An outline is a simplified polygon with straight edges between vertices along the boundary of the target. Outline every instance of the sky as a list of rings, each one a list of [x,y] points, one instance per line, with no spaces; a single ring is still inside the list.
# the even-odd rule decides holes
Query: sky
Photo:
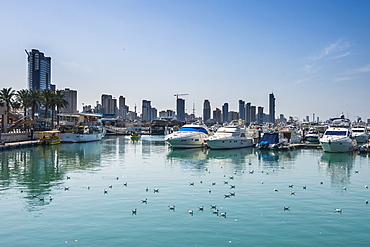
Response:
[[[212,111],[227,102],[231,111],[238,111],[238,101],[242,100],[264,108],[264,112],[268,114],[268,95],[274,93],[276,100],[276,119],[281,114],[301,119],[307,116],[312,120],[313,114],[323,120],[343,114],[354,121],[359,115],[363,120],[370,119],[370,1],[366,0],[240,0],[65,0],[61,1],[45,0],[24,1],[16,0],[0,0],[0,88],[12,88],[16,90],[27,88],[27,57],[25,50],[37,49],[52,59],[52,82],[59,89],[69,88],[78,91],[78,108],[82,109],[82,104],[94,106],[101,98],[101,94],[109,94],[118,99],[122,94],[126,99],[126,103],[132,111],[135,105],[140,113],[142,100],[150,100],[152,106],[159,110],[176,109],[176,94],[189,94],[181,97],[186,100],[186,111],[191,114],[194,107],[196,116],[202,116],[203,103],[205,99],[210,100]]]

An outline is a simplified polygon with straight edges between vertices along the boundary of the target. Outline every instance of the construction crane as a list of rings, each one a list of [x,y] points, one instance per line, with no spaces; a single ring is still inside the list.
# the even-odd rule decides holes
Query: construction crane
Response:
[[[189,94],[175,94],[174,97],[175,95],[177,100],[179,97],[180,96],[184,96]]]

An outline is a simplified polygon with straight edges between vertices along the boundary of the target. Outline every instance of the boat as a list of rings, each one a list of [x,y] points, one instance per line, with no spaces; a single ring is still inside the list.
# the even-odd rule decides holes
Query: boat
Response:
[[[369,135],[365,126],[355,126],[357,127],[352,127],[352,134],[353,138],[358,142],[356,143],[367,143],[369,140]]]
[[[202,124],[192,123],[194,124],[186,124],[182,126],[179,130],[165,136],[165,141],[173,148],[199,148],[204,147],[206,146],[205,139],[211,135],[211,133],[206,125]]]
[[[310,128],[308,132],[307,133],[306,135],[305,133],[305,141],[312,143],[318,143],[319,141],[320,136],[319,131],[315,130],[317,129],[311,128]]]
[[[138,133],[131,133],[130,135],[130,139],[133,140],[139,140],[141,137],[142,136]]]
[[[221,127],[217,129],[214,135],[208,137],[205,141],[208,147],[212,149],[231,149],[249,147],[253,147],[253,138],[247,137],[246,132],[246,128],[232,122],[229,125]]]
[[[59,128],[60,134],[61,142],[76,143],[85,142],[100,141],[104,137],[106,132],[102,125],[101,119],[102,115],[101,114],[83,113],[77,114],[60,114],[59,116],[62,123]]]
[[[256,144],[257,149],[276,149],[279,145],[279,132],[273,131],[269,132],[267,132],[263,133],[263,134],[260,141]]]
[[[357,145],[357,143],[355,139],[351,136],[351,131],[349,128],[337,127],[329,127],[325,132],[322,138],[320,138],[320,143],[322,147],[322,149],[326,152],[349,152],[354,150]]]
[[[61,142],[60,135],[59,137],[60,131],[54,130],[51,131],[44,131],[41,133],[41,137],[39,139],[39,144],[46,145],[51,145],[60,144]]]

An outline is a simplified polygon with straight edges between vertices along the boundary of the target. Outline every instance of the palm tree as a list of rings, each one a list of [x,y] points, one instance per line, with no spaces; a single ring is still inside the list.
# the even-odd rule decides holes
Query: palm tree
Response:
[[[47,119],[48,115],[48,110],[52,108],[53,96],[53,91],[49,89],[45,89],[41,91],[41,102],[43,105],[45,109],[45,119]]]
[[[17,90],[16,98],[17,96],[17,101],[20,103],[23,108],[24,112],[24,115],[26,118],[27,114],[27,107],[28,109],[31,105],[30,104],[30,90],[26,89],[22,89],[18,91]]]
[[[41,91],[39,90],[30,89],[29,92],[29,104],[31,108],[32,115],[32,119],[34,119],[36,110],[37,110],[41,101]]]
[[[55,111],[55,107],[58,115],[60,108],[66,107],[69,103],[65,98],[65,94],[61,91],[59,90],[55,92],[54,92],[53,96],[52,107],[52,126],[54,122]],[[59,116],[57,116],[57,124],[59,124]]]
[[[15,96],[16,95],[15,90],[14,91],[11,87],[9,88],[4,88],[0,90],[0,100],[4,101],[6,103],[7,111],[8,113],[10,109],[13,96]]]
[[[10,109],[13,96],[15,96],[15,89],[14,91],[11,87],[9,88],[4,88],[0,90],[0,100],[5,102],[6,106],[6,112],[2,120],[2,125],[3,123],[2,130],[5,132],[7,132],[6,127],[7,129],[8,120],[8,116]]]

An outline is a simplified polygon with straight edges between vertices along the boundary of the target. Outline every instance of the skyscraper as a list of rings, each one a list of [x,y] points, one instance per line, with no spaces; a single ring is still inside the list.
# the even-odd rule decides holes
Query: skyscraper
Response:
[[[229,122],[229,107],[228,103],[224,103],[224,105],[222,107],[222,119],[223,117],[222,121],[225,123]]]
[[[26,51],[28,58],[28,89],[37,90],[51,89],[51,58],[49,57],[45,57],[43,53],[36,49],[32,49],[31,52]]]
[[[275,98],[273,93],[272,92],[269,96],[269,122],[274,123],[275,123]]]
[[[250,123],[251,121],[251,102],[249,102],[246,104],[245,113],[245,119],[247,123]]]
[[[185,100],[180,98],[177,98],[176,104],[176,108],[177,120],[180,121],[185,121]]]
[[[241,100],[239,100],[239,119],[245,120],[245,101]]]
[[[211,108],[209,100],[205,99],[207,100],[204,100],[203,109],[203,120],[204,122],[210,119],[211,117]]]
[[[65,107],[60,109],[60,113],[74,114],[77,113],[77,92],[76,90],[72,90],[68,88],[66,88],[63,90],[60,91],[64,94],[64,98],[68,103],[69,104]]]
[[[265,109],[261,106],[258,106],[258,114],[257,112],[258,117],[257,122],[258,120],[258,124],[262,124],[263,122],[263,114],[264,116],[263,109]]]
[[[256,122],[256,106],[251,105],[251,109],[250,107],[251,111],[251,116],[250,114],[251,118],[251,122]]]
[[[222,114],[220,109],[218,108],[216,108],[213,112],[213,118],[216,122],[221,123],[222,119]]]
[[[142,121],[146,122],[150,122],[152,120],[151,117],[151,101],[145,100],[143,100],[142,103]]]

